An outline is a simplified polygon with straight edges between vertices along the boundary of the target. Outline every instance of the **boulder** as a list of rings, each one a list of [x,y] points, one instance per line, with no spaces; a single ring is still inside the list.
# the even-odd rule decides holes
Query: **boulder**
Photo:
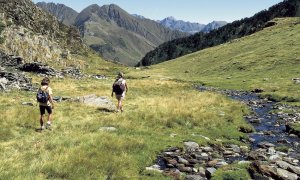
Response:
[[[198,148],[199,150],[199,144],[195,142],[184,142],[184,146],[186,150],[187,151],[192,152],[197,150]]]
[[[216,171],[216,169],[214,168],[207,168],[205,172],[207,178],[208,177],[210,179]]]
[[[116,111],[116,107],[112,101],[107,97],[103,96],[99,97],[93,94],[92,95],[82,96],[84,97],[79,97],[79,102],[92,106],[97,107],[99,110],[104,111],[110,112],[114,112]]]
[[[292,173],[286,170],[279,168],[277,168],[278,177],[283,179],[293,180],[297,180],[298,178],[297,174]]]

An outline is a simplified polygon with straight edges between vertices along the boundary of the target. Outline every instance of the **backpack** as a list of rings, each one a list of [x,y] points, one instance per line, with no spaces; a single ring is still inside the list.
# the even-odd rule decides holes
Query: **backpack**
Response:
[[[117,95],[121,95],[125,90],[125,86],[122,82],[122,81],[119,80],[117,81],[113,84],[113,93],[114,91]]]
[[[36,97],[38,102],[43,103],[47,103],[49,98],[49,96],[48,92],[46,92],[48,88],[48,87],[44,90],[41,89],[41,87],[37,93]]]

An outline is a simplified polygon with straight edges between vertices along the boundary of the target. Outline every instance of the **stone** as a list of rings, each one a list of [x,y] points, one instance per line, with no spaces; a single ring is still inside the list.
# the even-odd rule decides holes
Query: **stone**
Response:
[[[201,153],[201,155],[200,159],[203,160],[208,160],[209,159],[209,155],[206,153]]]
[[[297,180],[298,178],[297,174],[292,173],[286,170],[279,168],[277,168],[277,172],[279,177],[283,179],[293,180]]]
[[[230,145],[231,149],[232,147],[233,152],[238,153],[242,152],[241,151],[241,148],[237,145]]]
[[[220,167],[228,165],[228,163],[224,161],[220,161],[222,162],[218,162],[216,165],[216,168],[220,168]]]
[[[300,175],[300,167],[297,167],[290,164],[284,161],[276,161],[277,166],[285,170],[288,170],[299,175]]]
[[[102,131],[117,131],[117,128],[113,127],[100,127],[99,130]]]
[[[218,160],[211,160],[213,161],[208,161],[207,164],[208,167],[215,167],[218,162]]]
[[[201,149],[205,152],[213,152],[213,149],[210,147],[208,146]]]
[[[146,170],[150,171],[154,171],[160,173],[161,173],[164,171],[160,169],[160,166],[156,165],[152,165],[154,166],[146,167]]]
[[[29,106],[34,106],[34,104],[30,102],[23,102],[22,105]]]
[[[275,147],[275,145],[271,143],[267,142],[260,142],[258,145],[258,147],[263,148]]]
[[[198,170],[198,174],[203,177],[205,177],[206,176],[205,171],[206,171],[203,167],[199,167]]]
[[[216,169],[214,168],[207,168],[205,172],[207,178],[208,177],[210,179],[216,171]]]
[[[273,155],[272,154],[269,158],[270,161],[275,161],[281,159],[281,157],[277,154]]]
[[[268,147],[268,152],[266,152],[270,155],[275,155],[276,151],[274,148],[275,147],[270,147],[269,149]]]
[[[193,169],[190,167],[180,167],[178,168],[180,172],[191,173],[193,172]]]
[[[246,146],[240,146],[240,149],[242,153],[246,153],[249,152],[249,148]]]
[[[192,152],[197,150],[198,148],[199,150],[199,144],[195,142],[184,142],[184,146],[187,151]]]
[[[223,155],[226,156],[233,155],[235,153],[232,151],[227,150],[223,152]]]
[[[197,175],[187,175],[185,178],[185,180],[205,180],[206,178],[201,177],[203,176]]]
[[[5,85],[6,83],[7,85],[8,81],[4,76],[4,78],[0,78],[0,83]]]
[[[260,124],[261,123],[261,119],[250,119],[249,122],[255,124]]]
[[[238,164],[250,164],[252,162],[250,161],[239,161]]]
[[[178,162],[186,165],[190,163],[185,159],[180,157],[179,157],[178,158]]]
[[[99,97],[93,94],[91,95],[84,96],[79,98],[79,102],[92,106],[97,107],[98,110],[110,112],[114,112],[116,111],[116,107],[114,103],[107,97],[103,96]]]

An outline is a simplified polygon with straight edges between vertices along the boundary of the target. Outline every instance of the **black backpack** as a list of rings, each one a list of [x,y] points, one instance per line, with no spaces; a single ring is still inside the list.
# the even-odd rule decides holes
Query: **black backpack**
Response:
[[[118,81],[120,80],[116,81],[113,85],[113,93],[114,91],[117,95],[121,95],[125,90],[125,85],[121,82],[123,81]]]
[[[43,103],[47,103],[49,98],[49,95],[47,91],[48,87],[44,90],[43,90],[40,88],[37,93],[36,97],[38,102]]]

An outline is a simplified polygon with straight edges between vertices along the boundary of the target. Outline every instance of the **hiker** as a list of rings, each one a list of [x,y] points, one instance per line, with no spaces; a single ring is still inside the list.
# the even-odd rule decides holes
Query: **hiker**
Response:
[[[125,98],[125,94],[127,93],[128,89],[126,82],[126,80],[124,78],[124,74],[121,72],[120,71],[112,87],[112,92],[111,96],[113,97],[114,92],[117,100],[118,100],[117,111],[118,113],[119,111],[123,112],[122,100]]]
[[[44,122],[43,118],[44,119],[45,112],[47,109],[48,115],[48,120],[46,124],[46,129],[51,129],[52,117],[52,109],[54,109],[54,102],[52,96],[52,90],[50,86],[49,88],[50,80],[50,79],[46,77],[42,80],[41,85],[41,86],[38,91],[37,96],[37,101],[39,102],[40,114],[40,120],[41,130],[45,129]]]

